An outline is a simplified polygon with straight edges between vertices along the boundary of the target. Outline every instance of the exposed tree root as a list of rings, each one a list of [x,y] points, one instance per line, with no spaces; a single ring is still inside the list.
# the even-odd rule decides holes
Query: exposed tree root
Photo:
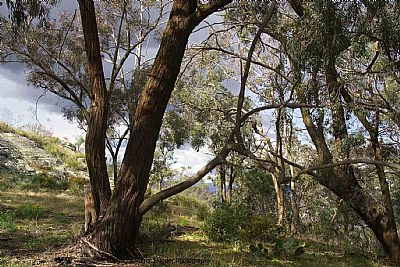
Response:
[[[83,249],[88,252],[89,255],[93,258],[105,258],[110,259],[116,262],[120,262],[120,260],[118,258],[111,254],[107,252],[100,250],[86,239],[85,237],[81,237],[80,239],[83,243],[87,245],[88,246],[84,246],[83,244],[82,249]]]

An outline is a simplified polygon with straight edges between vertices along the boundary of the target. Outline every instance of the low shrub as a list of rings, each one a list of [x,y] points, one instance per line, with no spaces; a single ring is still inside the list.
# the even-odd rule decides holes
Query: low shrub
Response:
[[[172,197],[172,201],[178,206],[181,206],[195,211],[195,214],[198,220],[203,221],[209,216],[210,212],[210,208],[207,203],[206,201],[201,200],[197,197],[193,195],[187,194],[179,194]]]
[[[237,240],[245,242],[252,240],[266,240],[271,236],[275,236],[277,232],[277,227],[270,217],[272,216],[266,216],[254,215],[246,206],[221,203],[216,203],[214,209],[204,221],[203,231],[210,240],[217,241],[232,241]]]
[[[29,180],[24,186],[25,189],[39,190],[43,189],[58,190],[66,190],[68,187],[68,181],[64,179],[57,179],[51,176],[44,173],[45,174],[38,174],[31,176]]]
[[[18,229],[18,225],[15,222],[15,211],[0,211],[0,230],[1,228],[4,232],[6,230],[11,231],[15,231]]]
[[[44,217],[45,213],[44,208],[39,205],[31,203],[25,203],[21,205],[15,210],[15,216],[19,219],[35,219]]]
[[[0,122],[0,132],[5,133],[15,133],[15,129],[7,124],[1,121]]]
[[[270,216],[252,215],[247,222],[243,230],[242,235],[242,239],[247,240],[256,240],[260,241],[264,240],[268,241],[272,239],[277,235],[278,231],[278,227],[274,221],[274,217]]]
[[[210,240],[219,242],[220,241],[227,241],[240,240],[242,235],[243,230],[246,226],[249,219],[249,216],[244,210],[233,205],[222,203],[214,204],[214,209],[212,213],[206,218],[203,227],[203,231]]]

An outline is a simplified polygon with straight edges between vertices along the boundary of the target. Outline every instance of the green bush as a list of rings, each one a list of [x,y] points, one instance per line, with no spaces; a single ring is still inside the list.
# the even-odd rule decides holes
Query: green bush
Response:
[[[210,240],[217,241],[231,241],[235,240],[246,241],[252,241],[257,240],[262,241],[270,239],[271,236],[275,237],[277,232],[277,227],[271,216],[253,215],[250,209],[243,205],[237,205],[222,203],[216,204],[214,209],[205,220],[203,227],[203,231]]]
[[[198,205],[195,211],[196,216],[198,220],[203,221],[210,216],[210,209],[208,205],[206,204],[202,204],[204,205]]]
[[[15,211],[15,216],[20,219],[35,219],[39,218],[44,217],[45,213],[43,207],[42,207],[39,205],[31,203],[27,203],[20,205]]]
[[[242,239],[247,240],[268,240],[272,238],[270,237],[275,237],[278,232],[278,227],[274,221],[274,217],[270,216],[253,215],[249,218],[245,228],[243,229],[242,238]]]
[[[210,212],[209,213],[210,208],[207,203],[206,201],[201,200],[197,197],[193,195],[189,194],[177,194],[179,195],[175,195],[172,199],[174,203],[178,206],[181,206],[195,211],[195,214],[198,220],[203,221],[209,216]]]
[[[18,229],[18,225],[15,222],[15,211],[0,211],[0,229],[4,230],[15,231]]]
[[[230,241],[242,239],[241,238],[243,230],[246,226],[249,219],[249,215],[245,213],[243,209],[233,205],[222,203],[217,203],[213,211],[206,219],[203,226],[203,231],[210,240],[215,241]]]

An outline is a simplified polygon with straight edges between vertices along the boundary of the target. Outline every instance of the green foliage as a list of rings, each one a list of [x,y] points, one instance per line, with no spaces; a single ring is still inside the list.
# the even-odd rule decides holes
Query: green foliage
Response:
[[[256,244],[258,245],[252,244],[250,245],[249,248],[251,252],[256,253],[263,254],[261,255],[267,256],[269,251],[268,248],[264,248],[262,244],[260,243]]]
[[[187,194],[189,192],[186,192],[186,194],[181,194],[176,195],[171,198],[176,205],[184,207],[189,209],[195,211],[195,214],[198,220],[203,221],[208,217],[210,213],[209,211],[210,209],[207,203],[196,196],[191,194]]]
[[[275,218],[267,215],[256,215],[252,214],[246,224],[246,226],[243,230],[242,234],[242,238],[245,240],[268,240],[278,232],[278,227],[276,224]]]
[[[249,169],[245,168],[241,169],[237,168],[235,171],[237,176],[244,178],[240,180],[240,186],[237,188],[236,193],[234,200],[237,204],[245,206],[254,214],[264,215],[269,214],[273,214],[274,204],[275,200],[274,193],[274,189],[271,174],[259,168],[253,167]]]
[[[245,225],[248,218],[247,214],[244,213],[242,209],[239,209],[235,206],[228,204],[223,203],[219,203],[215,205],[215,206],[213,211],[208,218],[206,218],[203,228],[204,232],[209,239],[213,241],[228,241],[239,240],[241,235],[241,231]]]
[[[203,226],[203,231],[210,240],[215,241],[230,241],[239,240],[243,241],[266,238],[267,236],[276,231],[276,228],[269,218],[265,216],[259,216],[251,214],[250,210],[244,206],[239,206],[223,203],[218,203],[211,214],[206,219]]]
[[[16,231],[18,228],[18,226],[15,221],[15,211],[11,211],[7,210],[9,211],[0,211],[0,230],[1,228],[4,232],[5,230],[12,231]]]
[[[64,190],[68,189],[68,181],[65,179],[58,179],[45,173],[41,174],[37,174],[30,177],[23,187],[26,189],[43,190],[43,189],[58,190]]]
[[[238,240],[242,241],[261,240],[266,240],[275,235],[278,230],[273,217],[269,216],[254,214],[250,208],[244,205],[237,205],[225,203],[216,203],[214,209],[210,215],[204,220],[203,231],[210,240],[219,242],[222,241],[231,241]]]
[[[40,205],[32,203],[23,203],[25,204],[21,204],[15,211],[15,214],[16,218],[21,219],[35,219],[44,217],[45,213],[44,209]]]
[[[304,254],[305,252],[305,248],[311,246],[311,243],[305,243],[301,245],[299,240],[293,237],[288,240],[288,241],[284,242],[282,239],[278,238],[274,241],[273,248],[274,254],[278,255],[289,256],[298,257]]]
[[[54,220],[58,223],[65,223],[67,220],[66,214],[64,212],[60,211],[56,213],[55,212]]]
[[[184,227],[188,225],[188,217],[186,216],[181,216],[179,220],[179,226]]]
[[[70,177],[67,182],[68,184],[67,186],[69,191],[74,194],[77,195],[82,195],[83,193],[83,189],[84,185],[88,185],[89,184],[89,180],[81,177]]]

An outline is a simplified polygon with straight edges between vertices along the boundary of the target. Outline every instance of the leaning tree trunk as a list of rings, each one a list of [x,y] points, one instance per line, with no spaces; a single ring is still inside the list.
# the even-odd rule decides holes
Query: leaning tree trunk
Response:
[[[371,196],[365,192],[351,172],[351,166],[334,169],[335,168],[328,168],[320,175],[316,177],[319,183],[330,189],[335,194],[346,202],[363,220],[374,233],[378,240],[381,244],[385,252],[390,258],[393,263],[400,266],[400,248],[397,233],[394,232],[392,225],[388,223],[388,219],[387,214],[383,212],[380,203]],[[327,164],[331,162],[331,156],[326,146],[322,146],[316,145],[324,143],[321,136],[317,135],[315,129],[312,124],[311,117],[308,111],[302,110],[303,120],[311,136],[320,156],[321,164]]]
[[[103,217],[88,238],[97,248],[121,258],[131,256],[134,251],[136,241],[143,215],[140,211],[140,206],[144,199],[155,149],[164,113],[177,78],[190,33],[203,19],[231,1],[227,0],[221,0],[214,3],[212,2],[196,12],[197,6],[197,0],[175,0],[171,11],[169,20],[161,41],[159,50],[155,60],[150,74],[141,96],[134,118],[134,123],[120,171],[117,185],[115,188],[108,207]]]
[[[375,166],[380,186],[382,196],[384,211],[382,211],[382,216],[386,218],[383,231],[382,237],[386,237],[387,241],[383,242],[392,244],[385,249],[390,257],[394,259],[394,262],[400,263],[400,244],[394,212],[389,186],[384,169],[382,165],[376,164]],[[373,123],[368,120],[364,112],[358,110],[354,111],[357,117],[364,127],[369,133],[375,160],[379,162],[384,160],[381,147],[378,136],[379,136],[379,127],[380,121],[379,108],[376,100],[373,96],[373,101],[376,107],[374,119]],[[351,105],[354,102],[349,94],[345,94],[344,100]]]
[[[346,164],[335,168],[326,168],[322,174],[316,176],[317,181],[326,187],[346,202],[363,220],[374,233],[378,240],[381,244],[385,252],[396,266],[400,266],[400,246],[397,232],[394,232],[395,226],[393,227],[390,218],[390,214],[382,210],[381,204],[366,192],[358,182],[355,176],[351,165]],[[349,158],[347,148],[343,146],[343,142],[347,136],[347,128],[340,97],[335,99],[331,97],[332,111],[336,153],[341,160]],[[332,162],[333,157],[326,143],[323,133],[317,130],[311,117],[310,111],[306,108],[301,108],[303,121],[312,140],[318,152],[319,158],[321,164],[328,164]],[[326,70],[327,82],[331,94],[337,96],[342,87],[338,82],[337,74],[333,69],[332,65]]]
[[[85,153],[92,189],[96,212],[99,215],[106,210],[111,194],[110,185],[107,170],[105,152],[105,145],[107,125],[108,105],[107,93],[102,64],[98,34],[95,13],[94,4],[92,0],[78,0],[79,4],[84,35],[86,52],[88,64],[88,71],[91,84],[92,104],[88,113],[88,123],[85,144]]]

